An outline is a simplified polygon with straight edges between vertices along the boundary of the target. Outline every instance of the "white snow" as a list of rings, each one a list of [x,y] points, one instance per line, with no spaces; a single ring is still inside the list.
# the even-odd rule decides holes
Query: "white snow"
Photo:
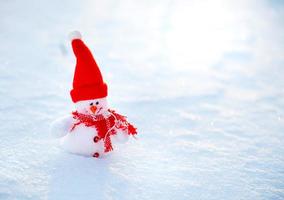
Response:
[[[131,200],[140,199],[224,199],[240,200],[284,199],[284,78],[283,58],[284,48],[284,4],[280,1],[246,1],[185,1],[128,1],[120,0],[100,1],[96,0],[84,1],[67,0],[59,1],[15,1],[0,1],[0,122],[0,199],[55,199],[107,199]],[[75,62],[68,36],[69,30],[80,30],[95,56],[109,87],[109,106],[124,114],[139,128],[138,140],[131,140],[105,159],[95,159],[64,153],[48,133],[51,122],[71,111],[73,107],[69,94],[71,87]]]

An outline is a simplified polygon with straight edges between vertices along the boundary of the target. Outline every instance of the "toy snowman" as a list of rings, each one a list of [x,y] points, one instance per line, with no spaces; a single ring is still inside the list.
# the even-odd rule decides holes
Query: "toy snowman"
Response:
[[[137,134],[136,128],[127,121],[125,116],[123,116],[108,108],[107,100],[108,90],[107,86],[103,79],[101,72],[91,52],[81,39],[81,35],[78,31],[74,31],[70,35],[73,51],[77,59],[73,82],[73,88],[70,93],[72,100],[75,104],[76,111],[72,112],[72,114],[56,120],[52,125],[51,129],[52,133],[60,137],[60,144],[62,148],[71,153],[87,156],[92,156],[96,158],[100,157],[113,150],[114,143],[119,143],[127,141],[129,136]]]

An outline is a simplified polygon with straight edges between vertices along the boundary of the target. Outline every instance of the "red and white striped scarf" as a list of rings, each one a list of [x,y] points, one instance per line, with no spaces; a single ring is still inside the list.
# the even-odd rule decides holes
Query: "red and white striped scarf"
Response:
[[[98,139],[104,141],[104,152],[108,152],[113,150],[113,149],[110,136],[112,135],[116,135],[117,134],[117,130],[120,129],[128,133],[128,135],[133,135],[137,134],[136,128],[131,124],[127,121],[126,117],[116,113],[114,110],[109,110],[107,111],[111,114],[107,116],[101,115],[96,115],[96,116],[85,114],[80,113],[76,111],[72,113],[73,117],[77,122],[73,124],[73,125],[70,131],[71,133],[78,125],[83,124],[87,127],[92,127],[96,128],[98,135]]]

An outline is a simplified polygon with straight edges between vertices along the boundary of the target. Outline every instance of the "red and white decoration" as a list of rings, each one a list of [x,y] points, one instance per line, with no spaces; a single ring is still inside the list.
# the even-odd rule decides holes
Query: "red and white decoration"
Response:
[[[76,110],[72,114],[56,120],[52,125],[52,133],[60,137],[62,137],[60,141],[62,148],[72,153],[88,156],[99,157],[113,150],[115,143],[119,143],[127,141],[129,136],[133,136],[137,134],[136,128],[126,120],[126,117],[115,112],[115,111],[108,108],[107,100],[108,90],[107,86],[103,79],[101,72],[91,52],[81,39],[82,37],[78,31],[74,31],[69,35],[72,45],[73,51],[76,57],[76,65],[73,82],[73,88],[70,93],[72,100],[75,104]]]

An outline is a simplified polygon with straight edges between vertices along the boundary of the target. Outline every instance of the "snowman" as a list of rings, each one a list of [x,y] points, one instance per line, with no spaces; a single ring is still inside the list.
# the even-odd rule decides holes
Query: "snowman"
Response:
[[[81,35],[77,30],[69,34],[73,51],[76,58],[76,64],[73,82],[73,88],[70,93],[72,100],[75,104],[76,111],[69,115],[56,120],[51,127],[52,134],[53,134],[60,138],[60,144],[62,148],[68,152],[85,156],[92,156],[96,158],[103,156],[112,151],[115,144],[126,142],[130,136],[133,136],[137,134],[135,127],[127,121],[125,116],[119,114],[108,108],[107,100],[108,90],[107,86],[103,79],[101,72],[91,52],[81,39]]]

